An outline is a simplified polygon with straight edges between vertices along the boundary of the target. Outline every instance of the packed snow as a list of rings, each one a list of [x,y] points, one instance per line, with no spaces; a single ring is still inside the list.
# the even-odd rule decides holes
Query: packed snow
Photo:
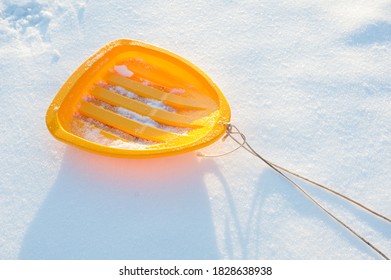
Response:
[[[147,160],[110,158],[89,153],[55,140],[46,128],[45,119],[46,110],[59,89],[77,67],[106,43],[121,38],[135,39],[167,49],[189,60],[210,76],[226,96],[232,111],[232,120],[258,152],[268,159],[328,185],[386,216],[391,217],[391,53],[391,0],[310,1],[306,0],[270,1],[265,0],[169,1],[165,2],[112,0],[102,1],[74,0],[0,0],[0,68],[2,79],[0,99],[2,110],[0,126],[0,259],[382,259],[379,255],[326,215],[292,186],[243,149],[221,158],[198,158],[195,153]],[[387,255],[391,257],[391,228],[390,224],[308,184],[301,183],[303,187],[334,213]],[[218,154],[235,148],[235,143],[227,140],[205,148],[203,153]]]
[[[138,150],[143,150],[148,149],[152,145],[157,143],[147,140],[138,138],[133,136],[118,129],[111,127],[100,122],[94,119],[86,117],[80,114],[76,114],[73,118],[72,124],[71,131],[74,135],[81,137],[89,141],[102,145],[119,148],[125,149]],[[107,138],[102,132],[107,132],[116,137],[117,138]]]
[[[119,74],[125,77],[129,77],[133,76],[134,73],[130,70],[128,69],[126,65],[116,65],[115,67],[114,65],[114,70]]]
[[[184,94],[186,92],[185,89],[179,88],[172,88],[170,91],[170,93],[177,94],[177,95]]]
[[[147,141],[141,138],[134,136],[103,123],[97,120],[87,117],[83,117],[80,112],[75,112],[72,122],[70,132],[89,141],[102,145],[126,149],[139,150],[148,148],[158,143],[151,141]],[[94,97],[86,92],[82,100],[115,113],[121,116],[136,122],[147,127],[154,127],[169,132],[184,136],[190,131],[190,128],[183,128],[167,125],[156,121],[148,115],[141,115],[135,112],[120,106],[115,106]],[[150,106],[156,108],[170,112],[177,112],[177,110],[161,101],[143,97],[122,87],[101,81],[91,87],[90,91],[96,87],[103,88],[126,97],[140,102]],[[125,65],[114,65],[114,71],[123,76],[128,78],[132,77],[134,73]],[[166,88],[171,94],[182,94],[186,90],[178,88]],[[163,87],[157,84],[153,84],[149,82],[147,86],[154,87]],[[106,137],[104,132],[109,132],[110,136]],[[113,73],[113,70],[108,71]],[[117,139],[113,138],[114,135]]]
[[[120,86],[115,85],[115,86],[107,84],[100,83],[100,87],[101,86],[110,90],[114,92],[118,93],[127,97],[144,103],[150,106],[165,110],[171,112],[175,112],[176,110],[172,107],[165,104],[161,101],[143,97],[140,96],[131,91],[129,91]]]

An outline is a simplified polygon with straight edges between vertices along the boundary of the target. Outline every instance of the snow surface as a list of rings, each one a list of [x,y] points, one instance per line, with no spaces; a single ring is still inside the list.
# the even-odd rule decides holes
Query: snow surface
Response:
[[[139,101],[148,105],[154,107],[168,111],[173,112],[177,111],[172,107],[165,104],[161,101],[148,98],[142,97],[138,95],[133,92],[127,90],[120,86],[117,86],[109,85],[101,83],[100,87],[101,86],[108,89],[112,91],[120,94],[132,99]]]
[[[378,255],[324,214],[295,189],[246,152],[240,151],[222,158],[200,160],[194,153],[149,160],[130,160],[104,157],[82,151],[55,140],[46,129],[45,118],[46,110],[56,93],[69,76],[83,61],[107,42],[120,38],[138,39],[167,49],[188,59],[205,71],[221,89],[231,105],[232,119],[256,150],[269,159],[329,185],[387,216],[391,216],[391,24],[391,0],[333,0],[237,1],[233,0],[199,1],[149,1],[26,0],[20,1],[0,0],[0,68],[2,80],[0,99],[1,104],[0,141],[0,259],[379,259]],[[387,254],[391,256],[391,226],[335,197],[305,185],[306,189],[319,199],[334,213]],[[207,148],[204,152],[217,153],[231,149],[233,145],[227,141]]]
[[[134,73],[130,70],[128,69],[126,65],[116,65],[115,67],[114,65],[114,70],[119,74],[125,77],[129,77],[133,76]]]

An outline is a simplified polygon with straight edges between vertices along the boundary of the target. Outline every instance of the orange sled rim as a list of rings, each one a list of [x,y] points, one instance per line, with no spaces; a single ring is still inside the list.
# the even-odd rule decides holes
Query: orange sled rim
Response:
[[[173,155],[200,149],[216,141],[225,133],[227,124],[230,120],[230,109],[228,103],[220,90],[206,74],[193,64],[181,57],[166,50],[136,40],[120,39],[107,44],[83,63],[63,85],[48,108],[46,119],[47,126],[52,135],[64,142],[85,150],[107,156],[134,158],[144,158]]]

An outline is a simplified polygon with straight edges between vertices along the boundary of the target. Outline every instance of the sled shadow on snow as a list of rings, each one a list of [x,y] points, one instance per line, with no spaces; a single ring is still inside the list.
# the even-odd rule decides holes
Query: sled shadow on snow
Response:
[[[257,188],[249,204],[247,220],[240,219],[236,206],[241,207],[230,189],[236,187],[226,180],[213,160],[200,160],[192,153],[171,157],[146,160],[126,160],[99,156],[68,147],[60,171],[51,191],[37,213],[26,234],[19,255],[19,259],[217,259],[225,258],[234,259],[316,259],[327,251],[331,258],[344,259],[344,250],[357,249],[358,257],[379,258],[377,254],[325,214],[298,191],[274,172],[267,169],[260,174],[256,184]],[[391,233],[389,227],[371,215],[321,190],[317,190],[301,182],[302,186],[327,204],[345,208],[345,213],[361,221],[355,225],[367,224],[366,234],[374,230],[383,238]],[[225,217],[218,217],[219,221],[213,221],[207,188],[203,180],[206,173],[214,174],[223,188]],[[330,233],[345,241],[346,248],[340,248],[338,252],[333,252],[332,244],[318,244],[330,239]],[[217,246],[216,223],[224,227],[224,240]],[[327,228],[329,237],[325,239],[321,236],[308,236],[312,231],[315,235],[323,225]],[[284,244],[291,242],[298,243],[298,251],[286,251]],[[306,231],[306,227],[312,228],[311,221],[317,221],[317,230]]]
[[[104,157],[84,152],[68,147],[66,151],[61,169],[51,191],[42,205],[25,236],[19,256],[20,259],[218,259],[219,257],[207,190],[202,176],[206,171],[213,172],[214,166],[210,166],[211,161],[199,161],[193,153],[173,157],[143,160],[130,160]]]

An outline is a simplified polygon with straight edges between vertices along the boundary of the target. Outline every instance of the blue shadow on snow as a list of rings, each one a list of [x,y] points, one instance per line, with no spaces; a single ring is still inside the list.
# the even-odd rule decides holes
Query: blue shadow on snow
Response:
[[[32,223],[26,235],[19,255],[19,259],[218,259],[220,256],[217,248],[208,195],[203,179],[204,170],[211,171],[207,162],[197,160],[195,154],[188,154],[166,158],[142,160],[132,160],[109,158],[91,154],[68,147],[64,157],[62,167],[51,190]]]
[[[368,46],[374,44],[382,44],[391,42],[391,24],[387,22],[382,21],[370,24],[359,30],[355,33],[348,37],[347,40],[348,45],[355,46]]]

